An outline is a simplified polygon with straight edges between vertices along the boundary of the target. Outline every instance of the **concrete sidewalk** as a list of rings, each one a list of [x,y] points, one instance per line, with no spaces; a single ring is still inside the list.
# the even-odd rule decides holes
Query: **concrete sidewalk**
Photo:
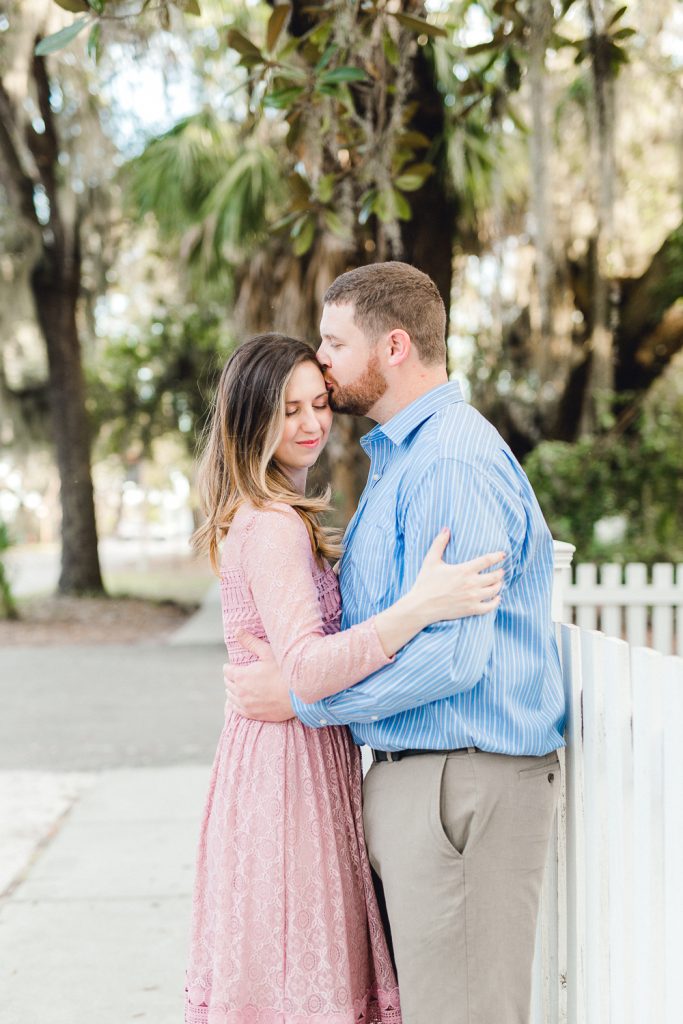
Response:
[[[182,1020],[183,986],[191,905],[191,894],[198,829],[209,777],[209,766],[177,766],[162,768],[120,769],[79,777],[73,784],[81,796],[54,824],[0,904],[0,1024],[130,1024],[143,1020],[153,1024],[175,1024]]]
[[[224,695],[221,668],[225,655],[219,623],[216,635],[215,600],[205,602],[214,613],[214,631],[204,625],[212,614],[203,609],[179,646],[145,645],[0,649],[0,909],[0,1024],[180,1024],[183,1018],[183,994],[197,838],[214,751],[222,727]]]
[[[217,581],[211,583],[206,592],[199,608],[169,639],[170,645],[220,645],[224,648],[224,640],[220,589],[220,585]]]

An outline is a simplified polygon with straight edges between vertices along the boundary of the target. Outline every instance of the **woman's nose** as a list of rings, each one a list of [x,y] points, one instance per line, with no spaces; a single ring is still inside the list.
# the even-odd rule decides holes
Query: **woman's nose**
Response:
[[[311,433],[319,433],[319,423],[314,411],[311,409],[304,414],[302,426],[305,431]]]

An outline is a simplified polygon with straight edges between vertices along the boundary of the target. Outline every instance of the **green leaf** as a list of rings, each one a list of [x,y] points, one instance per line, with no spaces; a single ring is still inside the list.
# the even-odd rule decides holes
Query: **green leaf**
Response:
[[[574,45],[573,40],[556,32],[550,34],[549,43],[550,48],[557,50]]]
[[[393,199],[397,218],[406,221],[410,220],[412,216],[412,210],[409,202],[402,193],[394,189],[393,192]]]
[[[77,13],[88,12],[90,9],[90,5],[84,0],[54,0],[57,5],[63,9],[71,13]]]
[[[445,29],[429,22],[411,15],[391,12],[393,16],[405,27],[420,34],[424,34],[434,37],[447,37],[447,33]]]
[[[445,28],[433,24],[423,19],[414,16],[399,12],[395,13],[391,12],[396,19],[405,27],[420,34],[424,34],[431,37],[441,37],[446,38],[448,34]]]
[[[607,24],[607,29],[611,28],[615,23],[621,19],[628,9],[627,5],[623,5],[623,6],[616,10],[615,12],[609,20]]]
[[[400,59],[399,49],[393,37],[387,32],[384,32],[382,41],[384,56],[391,66],[395,68],[398,66]]]
[[[342,66],[329,71],[325,72],[319,80],[322,85],[329,85],[354,82],[367,81],[367,75],[364,70],[356,67],[348,66]]]
[[[325,204],[331,200],[333,193],[336,180],[336,175],[332,173],[322,176],[320,179],[317,190],[318,197],[321,202]]]
[[[265,95],[262,101],[262,105],[267,108],[274,109],[285,109],[292,105],[304,91],[303,87],[292,87],[278,90],[272,93]]]
[[[241,56],[261,61],[263,56],[259,48],[249,39],[237,29],[230,29],[227,34],[227,41],[229,46],[238,52]]]
[[[334,21],[332,17],[328,17],[312,30],[308,39],[321,50],[326,45],[334,26]]]
[[[290,212],[277,220],[270,225],[270,229],[273,231],[278,231],[285,227],[291,225],[298,215],[297,212]]]
[[[315,66],[315,72],[323,71],[326,66],[327,66],[334,55],[338,51],[338,47],[335,43],[326,48]]]
[[[497,50],[505,36],[504,28],[500,27],[495,32],[491,39],[465,48],[465,53],[470,56],[476,55],[487,51],[493,49]]]
[[[611,35],[611,39],[617,39],[621,40],[625,39],[630,38],[637,34],[637,30],[632,28],[626,27],[616,31],[616,32]]]
[[[397,141],[401,145],[413,149],[429,148],[431,141],[426,135],[421,132],[414,130],[410,130],[400,134]]]
[[[289,3],[284,3],[274,7],[267,24],[266,35],[266,48],[272,52],[276,46],[282,31],[291,11],[291,7]]]
[[[71,43],[78,35],[82,31],[92,22],[89,16],[84,16],[75,20],[72,24],[57,32],[40,40],[36,46],[34,51],[37,56],[44,56],[55,52],[62,49]]]
[[[424,183],[429,176],[434,173],[435,168],[432,165],[425,163],[413,165],[407,168],[396,178],[394,183],[397,188],[404,192],[408,192],[417,191]]]
[[[288,181],[289,186],[294,198],[298,202],[308,202],[311,194],[311,190],[309,182],[298,172],[294,172],[289,176]]]
[[[316,227],[314,218],[309,216],[304,219],[297,235],[294,239],[292,249],[295,256],[302,256],[309,250],[314,240]]]
[[[348,238],[348,230],[337,213],[331,210],[326,210],[323,215],[325,224],[330,231],[338,237],[344,239]]]
[[[87,44],[87,52],[89,57],[96,63],[98,62],[101,52],[101,25],[98,21],[93,27],[88,37]]]
[[[376,189],[371,189],[363,197],[358,217],[358,221],[362,225],[366,224],[373,212],[375,212],[375,205],[378,198],[378,193]]]
[[[309,214],[307,212],[306,214],[299,216],[296,220],[291,230],[290,234],[293,239],[297,238],[301,233],[305,225],[309,218]]]
[[[630,57],[626,50],[611,43],[607,50],[610,61],[612,67],[613,73],[617,73],[619,69],[620,65],[630,63]]]

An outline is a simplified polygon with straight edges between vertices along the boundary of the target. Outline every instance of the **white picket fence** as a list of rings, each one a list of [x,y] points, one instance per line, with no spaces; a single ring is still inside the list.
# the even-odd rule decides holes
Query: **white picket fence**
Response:
[[[565,607],[561,619],[587,629],[599,629],[608,635],[622,638],[636,646],[649,646],[665,654],[683,654],[683,564],[660,563],[653,566],[649,575],[647,565],[640,563],[595,565],[591,563],[580,563],[575,566],[574,581],[566,584],[564,590]]]
[[[680,1024],[683,1019],[683,743],[683,658],[672,657],[566,623],[557,626],[568,708],[562,796],[544,886],[535,968],[532,1024]]]

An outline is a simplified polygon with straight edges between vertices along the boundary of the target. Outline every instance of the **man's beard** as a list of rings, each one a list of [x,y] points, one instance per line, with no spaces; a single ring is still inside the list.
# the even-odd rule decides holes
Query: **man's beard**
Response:
[[[329,393],[329,403],[332,411],[358,416],[364,416],[386,392],[388,385],[379,367],[379,360],[374,352],[370,358],[363,374],[354,382],[345,386],[334,384],[334,390]]]

